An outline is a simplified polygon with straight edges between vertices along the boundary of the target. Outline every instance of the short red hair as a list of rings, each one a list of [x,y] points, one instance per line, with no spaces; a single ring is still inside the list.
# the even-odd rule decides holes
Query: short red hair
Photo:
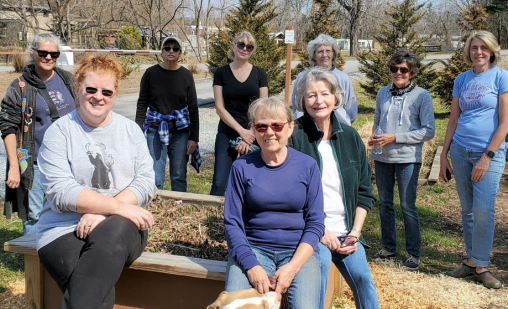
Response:
[[[120,81],[123,73],[123,69],[121,65],[115,60],[111,57],[107,55],[103,54],[98,55],[90,56],[86,58],[82,61],[75,74],[75,77],[78,83],[81,83],[86,77],[87,73],[92,72],[101,75],[109,75],[115,78],[115,90],[118,91],[120,86]]]

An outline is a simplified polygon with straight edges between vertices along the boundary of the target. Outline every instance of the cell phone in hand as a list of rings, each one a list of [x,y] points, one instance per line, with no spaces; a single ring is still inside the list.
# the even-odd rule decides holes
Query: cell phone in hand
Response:
[[[450,181],[452,177],[452,175],[449,169],[446,169],[446,177],[447,181]]]
[[[353,237],[347,237],[345,238],[344,238],[342,242],[341,241],[342,245],[343,246],[351,246],[355,244],[357,240]]]

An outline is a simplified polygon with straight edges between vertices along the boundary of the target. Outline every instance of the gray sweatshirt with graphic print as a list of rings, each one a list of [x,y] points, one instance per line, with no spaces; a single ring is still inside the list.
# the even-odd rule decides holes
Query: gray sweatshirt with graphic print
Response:
[[[75,231],[78,222],[83,214],[76,212],[76,203],[79,195],[85,187],[107,196],[114,196],[126,189],[132,191],[137,197],[138,206],[145,207],[151,200],[155,193],[155,177],[152,158],[149,154],[145,138],[139,126],[134,122],[116,113],[112,113],[112,119],[106,124],[96,128],[90,127],[83,122],[76,109],[53,123],[46,132],[38,157],[38,163],[41,174],[41,181],[45,194],[44,206],[40,216],[37,235],[37,249],[41,248],[55,239],[68,233]]]
[[[435,124],[432,98],[428,91],[417,86],[413,90],[401,97],[392,97],[390,90],[391,84],[380,89],[377,94],[374,121],[374,127],[380,126],[384,133],[394,133],[396,137],[396,142],[385,145],[382,150],[382,154],[373,154],[372,152],[370,157],[374,160],[386,163],[422,163],[422,150],[424,142],[433,138],[435,134]]]

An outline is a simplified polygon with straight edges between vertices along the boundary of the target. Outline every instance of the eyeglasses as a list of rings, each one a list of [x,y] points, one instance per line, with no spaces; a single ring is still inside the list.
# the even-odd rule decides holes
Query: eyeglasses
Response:
[[[39,57],[44,58],[46,58],[48,54],[50,55],[52,59],[56,59],[59,58],[60,55],[60,51],[52,52],[50,52],[42,50],[36,50],[37,53]]]
[[[244,44],[246,43],[239,41],[241,42],[235,42],[236,46],[241,50],[245,48],[248,52],[252,52],[254,48],[254,46],[249,44]]]
[[[165,46],[163,49],[167,52],[171,51],[172,49],[174,52],[178,52],[180,51],[180,47],[173,47]]]
[[[115,91],[107,89],[102,89],[89,86],[84,87],[86,93],[91,94],[96,94],[98,90],[101,90],[102,95],[105,97],[111,98],[115,93]]]
[[[391,73],[396,73],[400,70],[401,73],[404,74],[409,72],[409,69],[406,67],[399,67],[394,66],[390,67],[390,69]]]
[[[285,123],[273,123],[269,125],[265,124],[255,124],[254,127],[257,132],[262,133],[266,132],[269,126],[274,132],[281,132],[287,122],[283,122]]]

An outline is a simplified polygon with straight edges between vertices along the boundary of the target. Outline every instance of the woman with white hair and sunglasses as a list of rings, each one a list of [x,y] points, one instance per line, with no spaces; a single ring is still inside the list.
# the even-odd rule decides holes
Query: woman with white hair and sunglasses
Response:
[[[59,38],[49,33],[36,34],[30,45],[28,52],[31,59],[25,67],[22,75],[11,83],[1,104],[0,121],[0,127],[4,141],[8,160],[4,212],[9,219],[13,212],[18,212],[18,216],[23,220],[23,231],[24,235],[36,232],[40,213],[43,207],[44,194],[40,181],[40,176],[37,160],[38,153],[47,129],[55,120],[74,110],[77,106],[74,85],[74,78],[72,74],[56,66],[57,59],[60,55],[61,44]]]
[[[231,48],[228,52],[228,58],[233,59],[231,63],[217,69],[214,73],[213,87],[216,111],[220,118],[215,144],[215,154],[214,173],[210,195],[224,196],[231,166],[238,156],[247,153],[255,138],[254,132],[249,126],[247,112],[251,102],[268,96],[268,79],[264,69],[253,65],[248,61],[256,49],[256,41],[253,35],[247,31],[240,31],[235,37]],[[241,142],[234,148],[230,146],[229,141],[235,141],[241,137]]]
[[[348,75],[344,72],[336,68],[336,59],[339,52],[336,40],[330,36],[325,34],[320,34],[318,37],[308,43],[307,50],[311,67],[317,66],[325,68],[332,71],[344,92],[344,106],[337,108],[334,112],[340,122],[350,125],[355,121],[357,113],[357,103],[352,83]],[[294,120],[302,116],[303,112],[297,110],[296,94],[299,81],[309,70],[306,70],[299,73],[294,83],[292,98],[292,105],[294,113]]]

